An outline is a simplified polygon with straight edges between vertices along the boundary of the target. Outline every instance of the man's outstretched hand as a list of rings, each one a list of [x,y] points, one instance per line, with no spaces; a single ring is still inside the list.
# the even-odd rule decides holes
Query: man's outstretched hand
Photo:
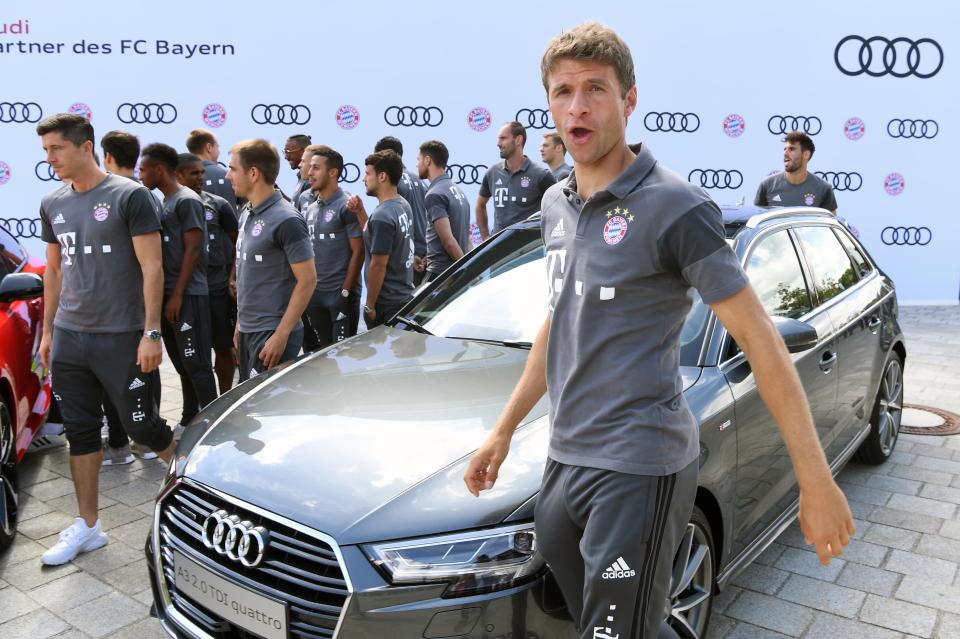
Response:
[[[856,530],[851,512],[845,496],[835,482],[830,478],[811,488],[801,489],[800,493],[799,520],[802,532],[807,543],[815,546],[821,564],[827,565],[833,557],[841,555],[844,547],[850,543],[850,537]]]
[[[470,493],[478,498],[480,491],[493,488],[498,476],[498,472],[509,451],[510,437],[499,436],[493,433],[474,454],[471,459],[464,475],[464,480]]]

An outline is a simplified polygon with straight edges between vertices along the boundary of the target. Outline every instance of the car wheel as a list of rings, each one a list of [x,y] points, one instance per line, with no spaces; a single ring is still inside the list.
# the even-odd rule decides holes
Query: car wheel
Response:
[[[706,635],[715,589],[715,551],[713,538],[708,520],[701,510],[695,507],[680,544],[674,563],[670,592],[670,612],[667,623],[682,639],[700,639]]]
[[[870,419],[870,432],[857,451],[854,459],[867,464],[876,465],[885,462],[892,453],[899,435],[901,423],[904,392],[902,358],[894,351],[886,363]]]
[[[12,543],[16,534],[18,510],[18,498],[16,484],[16,471],[17,453],[13,427],[13,422],[5,403],[0,400],[0,552]]]

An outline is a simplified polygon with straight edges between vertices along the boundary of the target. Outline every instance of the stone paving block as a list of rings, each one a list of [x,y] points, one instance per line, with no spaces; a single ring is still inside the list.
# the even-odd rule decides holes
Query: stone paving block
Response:
[[[906,462],[914,467],[956,474],[960,474],[960,461],[955,461],[922,456],[910,462]],[[905,462],[895,461],[895,463],[905,463]]]
[[[45,502],[31,496],[26,493],[21,493],[20,497],[18,518],[20,523],[24,522],[35,517],[46,514],[54,510]]]
[[[956,615],[948,613],[944,613],[941,617],[941,621],[936,634],[939,639],[960,639],[960,615]]]
[[[148,618],[125,627],[110,635],[108,639],[168,639],[168,635],[163,630],[159,622],[156,619]]]
[[[113,529],[141,519],[145,516],[143,512],[120,503],[117,503],[107,508],[101,508],[99,514],[102,528],[109,533]]]
[[[118,591],[124,593],[136,593],[141,591],[145,586],[149,586],[148,575],[148,569],[145,556],[142,561],[136,562],[132,562],[127,565],[107,572],[100,575],[101,579],[109,584]]]
[[[70,563],[59,566],[44,566],[37,562],[28,561],[3,569],[3,576],[10,584],[22,591],[27,591],[53,581],[78,571],[77,567]]]
[[[836,582],[837,584],[886,597],[891,596],[902,578],[901,574],[867,566],[855,563],[848,563],[841,572]]]
[[[912,465],[916,459],[916,455],[909,453],[900,452],[895,449],[888,458],[887,463],[901,464],[906,465]]]
[[[895,477],[946,486],[950,484],[953,478],[952,474],[944,472],[919,468],[911,466],[894,465],[889,474],[890,477]]]
[[[751,624],[741,622],[735,624],[728,634],[726,635],[726,639],[786,639],[786,636],[780,633],[765,629]]]
[[[0,635],[6,639],[48,639],[69,629],[69,624],[52,613],[46,610],[40,609],[0,625]]]
[[[917,495],[922,487],[922,483],[918,481],[884,475],[872,475],[865,484],[868,488],[872,488],[887,491],[909,495]]]
[[[113,488],[124,485],[130,482],[132,478],[130,469],[127,466],[106,467],[101,472],[99,478],[99,485],[101,496],[107,491]]]
[[[148,517],[142,517],[141,518],[126,524],[117,527],[111,530],[109,534],[113,538],[121,541],[127,545],[134,548],[143,548],[146,539],[151,528],[152,522]]]
[[[899,639],[900,634],[877,626],[838,617],[818,611],[806,635],[811,639]]]
[[[894,509],[886,507],[878,507],[873,510],[867,518],[869,521],[920,532],[926,532],[930,533],[937,532],[943,524],[943,519]]]
[[[39,540],[52,534],[56,534],[73,524],[75,518],[60,512],[51,512],[20,523],[18,527],[19,532],[27,537],[35,540]]]
[[[47,549],[44,546],[18,533],[10,547],[4,553],[0,554],[0,576],[7,567],[15,565],[22,562],[37,558]]]
[[[142,590],[133,596],[134,599],[148,607],[154,602],[152,590],[149,586],[146,589]]]
[[[157,483],[159,489],[159,483],[165,479],[168,469],[167,465],[159,459],[141,462],[142,466],[133,473],[135,479]]]
[[[952,562],[956,562],[960,561],[960,541],[952,539],[947,539],[937,535],[928,535],[924,534],[915,550],[916,553],[945,560]]]
[[[934,628],[937,622],[937,613],[934,609],[902,601],[883,598],[870,594],[867,598],[860,613],[861,620],[878,626],[927,638],[932,637]]]
[[[742,590],[735,586],[729,585],[716,596],[713,603],[712,609],[714,613],[724,614],[729,605],[741,594]]]
[[[25,492],[38,499],[43,500],[47,500],[65,495],[74,493],[73,481],[59,476],[58,477],[39,483],[24,489]]]
[[[857,519],[866,519],[876,506],[875,505],[853,499],[848,499],[848,505],[854,518]]]
[[[887,490],[881,490],[853,484],[845,484],[841,483],[840,485],[848,500],[853,500],[876,506],[886,506],[893,493]]]
[[[78,509],[75,493],[71,493],[52,499],[46,501],[46,504],[54,510],[71,516],[72,517],[77,517]],[[103,487],[98,499],[98,505],[101,510],[110,506],[116,503],[116,501],[102,494]]]
[[[726,611],[726,615],[739,620],[793,637],[799,636],[811,621],[813,616],[812,611],[804,607],[762,594],[749,591],[744,591]]]
[[[58,478],[62,478],[66,476],[51,469],[42,467],[37,465],[19,465],[17,479],[19,489],[24,489],[49,480]]]
[[[4,623],[36,610],[39,606],[35,601],[25,594],[13,587],[10,587],[0,590],[0,623]]]
[[[960,540],[960,521],[954,520],[944,520],[938,534],[951,539]]]
[[[110,489],[103,493],[119,502],[129,506],[135,506],[145,502],[154,500],[159,489],[159,484],[156,482],[149,482],[141,480],[134,480]]]
[[[135,507],[136,510],[146,515],[152,519],[154,514],[155,508],[155,502],[149,501]]]
[[[101,575],[115,569],[143,559],[144,555],[142,542],[138,548],[133,548],[118,540],[112,538],[107,545],[97,550],[81,555],[74,559],[74,563],[84,570],[95,575]]]
[[[773,567],[754,563],[749,566],[733,580],[733,583],[743,588],[761,592],[765,594],[774,595],[784,583],[790,575],[786,572]]]
[[[886,557],[889,550],[888,548],[861,540],[852,539],[849,545],[844,548],[842,558],[848,562],[854,562],[873,567],[879,567],[883,562]]]
[[[960,588],[950,585],[935,578],[931,578],[907,576],[902,581],[896,592],[896,598],[913,603],[936,608],[956,614],[960,614]]]
[[[921,536],[921,533],[883,524],[875,523],[865,535],[863,540],[879,545],[909,551],[913,550]]]
[[[849,618],[855,617],[861,606],[866,596],[864,592],[845,587],[798,575],[791,575],[778,594],[778,598],[786,600],[822,611]]]
[[[954,504],[960,504],[960,488],[948,487],[937,485],[928,485],[923,487],[919,495],[923,497]]]
[[[66,611],[62,615],[64,619],[83,632],[93,637],[104,637],[122,628],[147,617],[149,609],[131,598],[116,592],[113,592]]]
[[[846,562],[842,559],[834,558],[828,566],[821,565],[815,552],[807,551],[788,547],[774,565],[779,569],[829,582],[835,581]]]
[[[84,572],[77,572],[65,576],[46,585],[36,588],[28,593],[31,598],[39,604],[55,612],[59,613],[111,592],[112,588],[103,582]]]
[[[943,519],[949,519],[953,517],[957,509],[955,504],[947,503],[937,500],[922,497],[908,496],[894,493],[887,504],[889,508],[936,517]]]
[[[956,562],[926,556],[911,552],[893,549],[884,567],[887,570],[913,576],[950,583],[952,582],[957,570]]]
[[[944,442],[945,440],[939,437],[927,437],[924,443],[919,443],[914,445],[910,452],[918,455],[943,459],[952,459],[953,449],[941,445],[939,446],[933,445],[929,442]]]

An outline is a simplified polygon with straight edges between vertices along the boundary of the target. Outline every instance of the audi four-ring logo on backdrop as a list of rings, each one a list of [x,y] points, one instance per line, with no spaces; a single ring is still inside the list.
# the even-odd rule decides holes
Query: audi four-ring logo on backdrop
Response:
[[[473,184],[480,184],[489,166],[481,164],[477,165],[467,164],[448,164],[446,171],[447,176],[457,183],[470,185]]]
[[[116,113],[118,120],[127,124],[133,123],[144,124],[171,124],[177,119],[178,111],[172,104],[166,103],[123,103],[118,106]]]
[[[256,525],[249,521],[242,520],[236,515],[231,515],[226,511],[221,509],[210,514],[203,523],[202,540],[205,546],[222,555],[239,562],[248,567],[256,567],[262,560],[268,545],[270,536],[266,528]]]
[[[662,112],[648,112],[645,116],[643,122],[646,129],[655,132],[674,132],[679,133],[683,132],[690,133],[697,131],[700,126],[700,120],[696,113]]]
[[[0,226],[6,227],[9,232],[16,237],[25,238],[41,238],[41,224],[39,219],[19,218],[0,218]]]
[[[893,119],[888,122],[887,129],[888,134],[894,138],[919,138],[932,139],[938,134],[939,130],[937,122],[933,120],[907,119]]]
[[[46,161],[40,161],[35,166],[35,174],[38,179],[45,182],[52,181],[61,181],[54,171],[51,165]]]
[[[555,127],[548,110],[542,109],[535,109],[523,108],[518,110],[515,116],[516,121],[528,128],[535,129],[554,129]]]
[[[814,173],[833,187],[832,188],[837,191],[858,191],[862,186],[862,178],[860,174],[855,172],[834,172],[828,171],[824,172],[818,171]]]
[[[694,169],[688,175],[688,181],[692,183],[697,184],[703,188],[714,189],[736,189],[743,185],[743,176],[741,172],[737,170],[715,169]]]
[[[881,233],[881,241],[887,245],[898,245],[902,246],[907,245],[912,246],[917,245],[924,246],[930,243],[932,239],[932,231],[927,227],[900,227],[886,226]]]
[[[850,35],[841,39],[836,46],[834,53],[835,64],[842,73],[851,76],[865,74],[874,77],[889,75],[899,78],[913,76],[923,79],[931,78],[941,70],[944,60],[943,50],[939,43],[930,38],[921,38],[915,41],[902,36],[891,39],[880,36],[864,37],[856,35]]]
[[[774,135],[787,134],[793,131],[801,131],[812,136],[821,132],[822,128],[821,120],[815,116],[774,115],[768,121],[768,130]]]
[[[43,116],[43,111],[39,104],[32,102],[0,102],[0,123],[38,123]]]
[[[353,163],[345,162],[343,168],[337,182],[344,183],[354,183],[358,181],[360,177],[360,170],[359,166]]]
[[[443,122],[444,116],[440,108],[433,106],[389,106],[384,112],[384,120],[388,125],[396,127],[437,127]]]
[[[304,105],[299,105],[257,104],[251,110],[251,119],[258,124],[285,125],[303,125],[309,122],[311,118],[311,112],[309,108]]]

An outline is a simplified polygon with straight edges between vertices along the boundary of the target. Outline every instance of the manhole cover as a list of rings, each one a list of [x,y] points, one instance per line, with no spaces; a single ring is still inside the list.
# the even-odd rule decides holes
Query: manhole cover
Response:
[[[916,405],[904,405],[902,416],[900,432],[919,435],[951,435],[960,432],[960,415],[941,409],[928,406]]]

